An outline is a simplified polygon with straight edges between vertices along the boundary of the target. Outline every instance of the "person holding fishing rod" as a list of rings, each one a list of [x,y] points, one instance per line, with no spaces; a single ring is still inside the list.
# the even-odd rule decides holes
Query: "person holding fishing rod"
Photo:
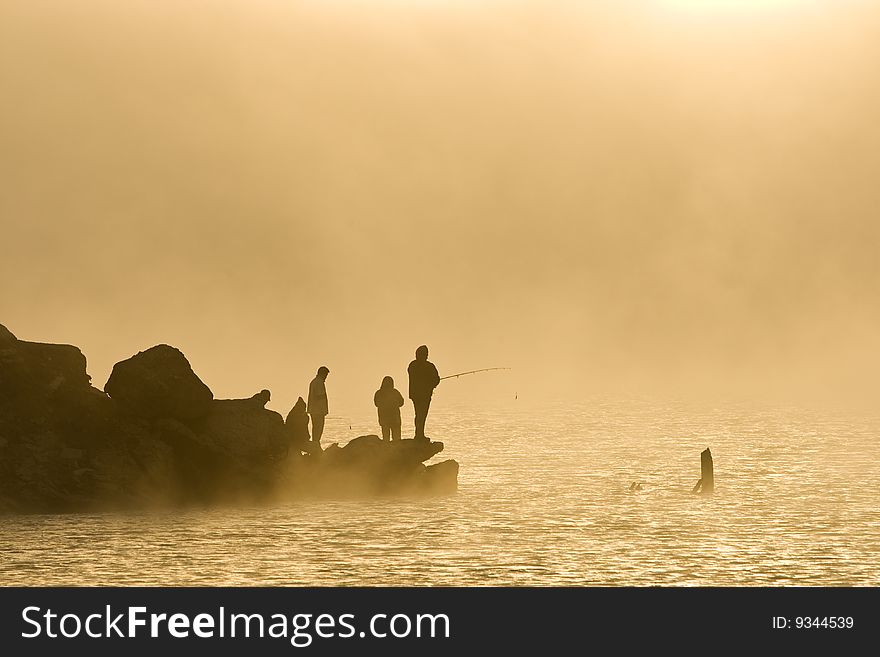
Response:
[[[422,345],[415,352],[416,359],[411,362],[408,367],[409,383],[409,397],[413,403],[415,415],[415,440],[429,440],[425,435],[425,425],[434,389],[440,384],[440,377],[436,366],[428,360],[428,346]]]
[[[428,346],[422,345],[416,351],[416,359],[410,363],[408,368],[409,380],[409,397],[413,402],[415,414],[415,439],[428,440],[424,433],[426,420],[432,397],[433,391],[442,380],[495,370],[509,370],[509,367],[495,367],[479,369],[440,377],[435,365],[428,360]]]

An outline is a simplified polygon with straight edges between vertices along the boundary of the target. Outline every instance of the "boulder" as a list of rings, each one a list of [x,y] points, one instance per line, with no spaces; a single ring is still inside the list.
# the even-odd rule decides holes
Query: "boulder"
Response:
[[[259,401],[251,399],[213,400],[206,416],[194,427],[194,431],[202,445],[223,455],[237,459],[246,459],[252,461],[266,461],[271,460],[286,452],[288,441],[282,416],[278,413],[264,408]]]
[[[406,439],[394,441],[384,441],[377,435],[372,434],[357,437],[349,441],[342,449],[343,453],[351,455],[382,455],[387,458],[415,463],[426,461],[444,449],[443,443],[438,441],[433,442],[425,440]]]
[[[342,449],[348,454],[365,453],[373,453],[373,450],[382,449],[391,445],[391,443],[384,443],[378,435],[372,434],[357,437],[349,441]]]
[[[301,463],[293,462],[296,482],[294,488],[298,494],[324,496],[328,495],[354,497],[447,492],[457,483],[457,466],[445,465],[438,469],[431,465],[430,475],[423,462],[443,450],[443,443],[420,440],[383,441],[376,435],[364,435],[351,440],[343,448],[333,443],[319,455],[301,458]]]
[[[322,459],[327,466],[354,466],[363,468],[382,469],[392,468],[402,470],[419,464],[443,450],[443,443],[408,439],[397,441],[383,441],[378,435],[365,435],[352,439],[343,447],[336,450],[325,450]]]
[[[404,458],[413,461],[424,462],[444,450],[444,443],[439,441],[420,440],[412,439],[405,439],[390,443],[393,449],[397,450],[398,454],[398,458]]]
[[[4,326],[0,325],[0,397],[9,399],[23,396],[42,397],[86,390],[90,385],[90,378],[86,371],[86,358],[78,348],[72,345],[39,343],[19,340]]]
[[[458,483],[459,464],[454,460],[446,460],[439,463],[427,466],[422,476],[421,487],[421,492],[427,494],[450,494],[456,492]]]
[[[213,394],[194,372],[185,356],[176,348],[163,344],[152,347],[116,364],[104,388],[105,392],[130,414],[147,419],[170,418],[185,421],[200,419],[208,415],[212,409]]]

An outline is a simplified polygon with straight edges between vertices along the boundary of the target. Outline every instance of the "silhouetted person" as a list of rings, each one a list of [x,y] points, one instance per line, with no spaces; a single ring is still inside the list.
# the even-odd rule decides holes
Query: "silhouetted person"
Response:
[[[309,387],[308,402],[308,413],[311,418],[312,426],[312,439],[318,449],[320,449],[320,442],[324,427],[325,418],[328,413],[328,400],[325,385],[325,381],[329,373],[329,369],[324,366],[320,366],[315,377],[311,382]]]
[[[378,410],[378,418],[382,433],[383,440],[401,440],[401,418],[400,409],[404,404],[404,400],[401,394],[394,386],[394,382],[391,376],[385,376],[380,387],[374,395],[374,403]]]
[[[436,367],[428,359],[428,346],[422,345],[416,351],[416,359],[408,365],[409,383],[409,397],[413,402],[415,414],[415,438],[423,440],[427,439],[425,435],[425,425],[433,391],[440,382],[440,377]]]
[[[292,448],[296,452],[310,451],[309,446],[310,439],[309,430],[309,420],[306,403],[301,396],[297,401],[287,416],[285,424],[289,440],[289,449]]]

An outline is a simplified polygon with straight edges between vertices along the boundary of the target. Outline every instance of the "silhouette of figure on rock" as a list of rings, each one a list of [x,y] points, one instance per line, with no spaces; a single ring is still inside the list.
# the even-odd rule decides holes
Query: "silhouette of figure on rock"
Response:
[[[328,399],[325,384],[326,379],[329,374],[329,369],[325,366],[321,366],[317,371],[316,375],[310,384],[308,398],[308,414],[310,415],[312,424],[312,439],[317,449],[320,450],[320,443],[324,427],[325,419],[328,414]]]
[[[288,450],[292,449],[296,453],[310,451],[309,418],[306,409],[307,409],[306,402],[300,396],[286,417],[285,425],[289,438],[289,445]]]
[[[374,403],[378,410],[378,418],[382,433],[383,440],[389,441],[394,440],[401,441],[401,418],[400,409],[404,404],[404,400],[401,394],[394,386],[394,382],[392,376],[385,376],[381,385],[374,395]]]
[[[440,377],[437,369],[434,364],[428,361],[428,346],[422,345],[415,352],[416,359],[408,365],[409,385],[409,397],[413,402],[415,417],[415,439],[426,440],[425,431],[425,426],[433,392],[440,382]]]

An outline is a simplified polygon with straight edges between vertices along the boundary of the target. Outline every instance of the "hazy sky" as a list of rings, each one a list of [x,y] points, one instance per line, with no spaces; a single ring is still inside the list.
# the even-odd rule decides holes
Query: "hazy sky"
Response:
[[[332,369],[328,389],[337,410],[369,406],[382,376],[391,374],[405,391],[405,369],[417,345],[427,343],[442,374],[480,367],[511,366],[513,371],[444,384],[450,395],[575,395],[633,383],[659,389],[676,380],[710,383],[815,382],[842,389],[877,382],[880,281],[880,7],[857,0],[556,2],[189,0],[5,0],[0,7],[0,320],[22,339],[75,343],[85,351],[96,386],[102,387],[114,362],[159,342],[179,346],[217,397],[242,397],[270,387],[273,408],[286,411],[322,363]]]

